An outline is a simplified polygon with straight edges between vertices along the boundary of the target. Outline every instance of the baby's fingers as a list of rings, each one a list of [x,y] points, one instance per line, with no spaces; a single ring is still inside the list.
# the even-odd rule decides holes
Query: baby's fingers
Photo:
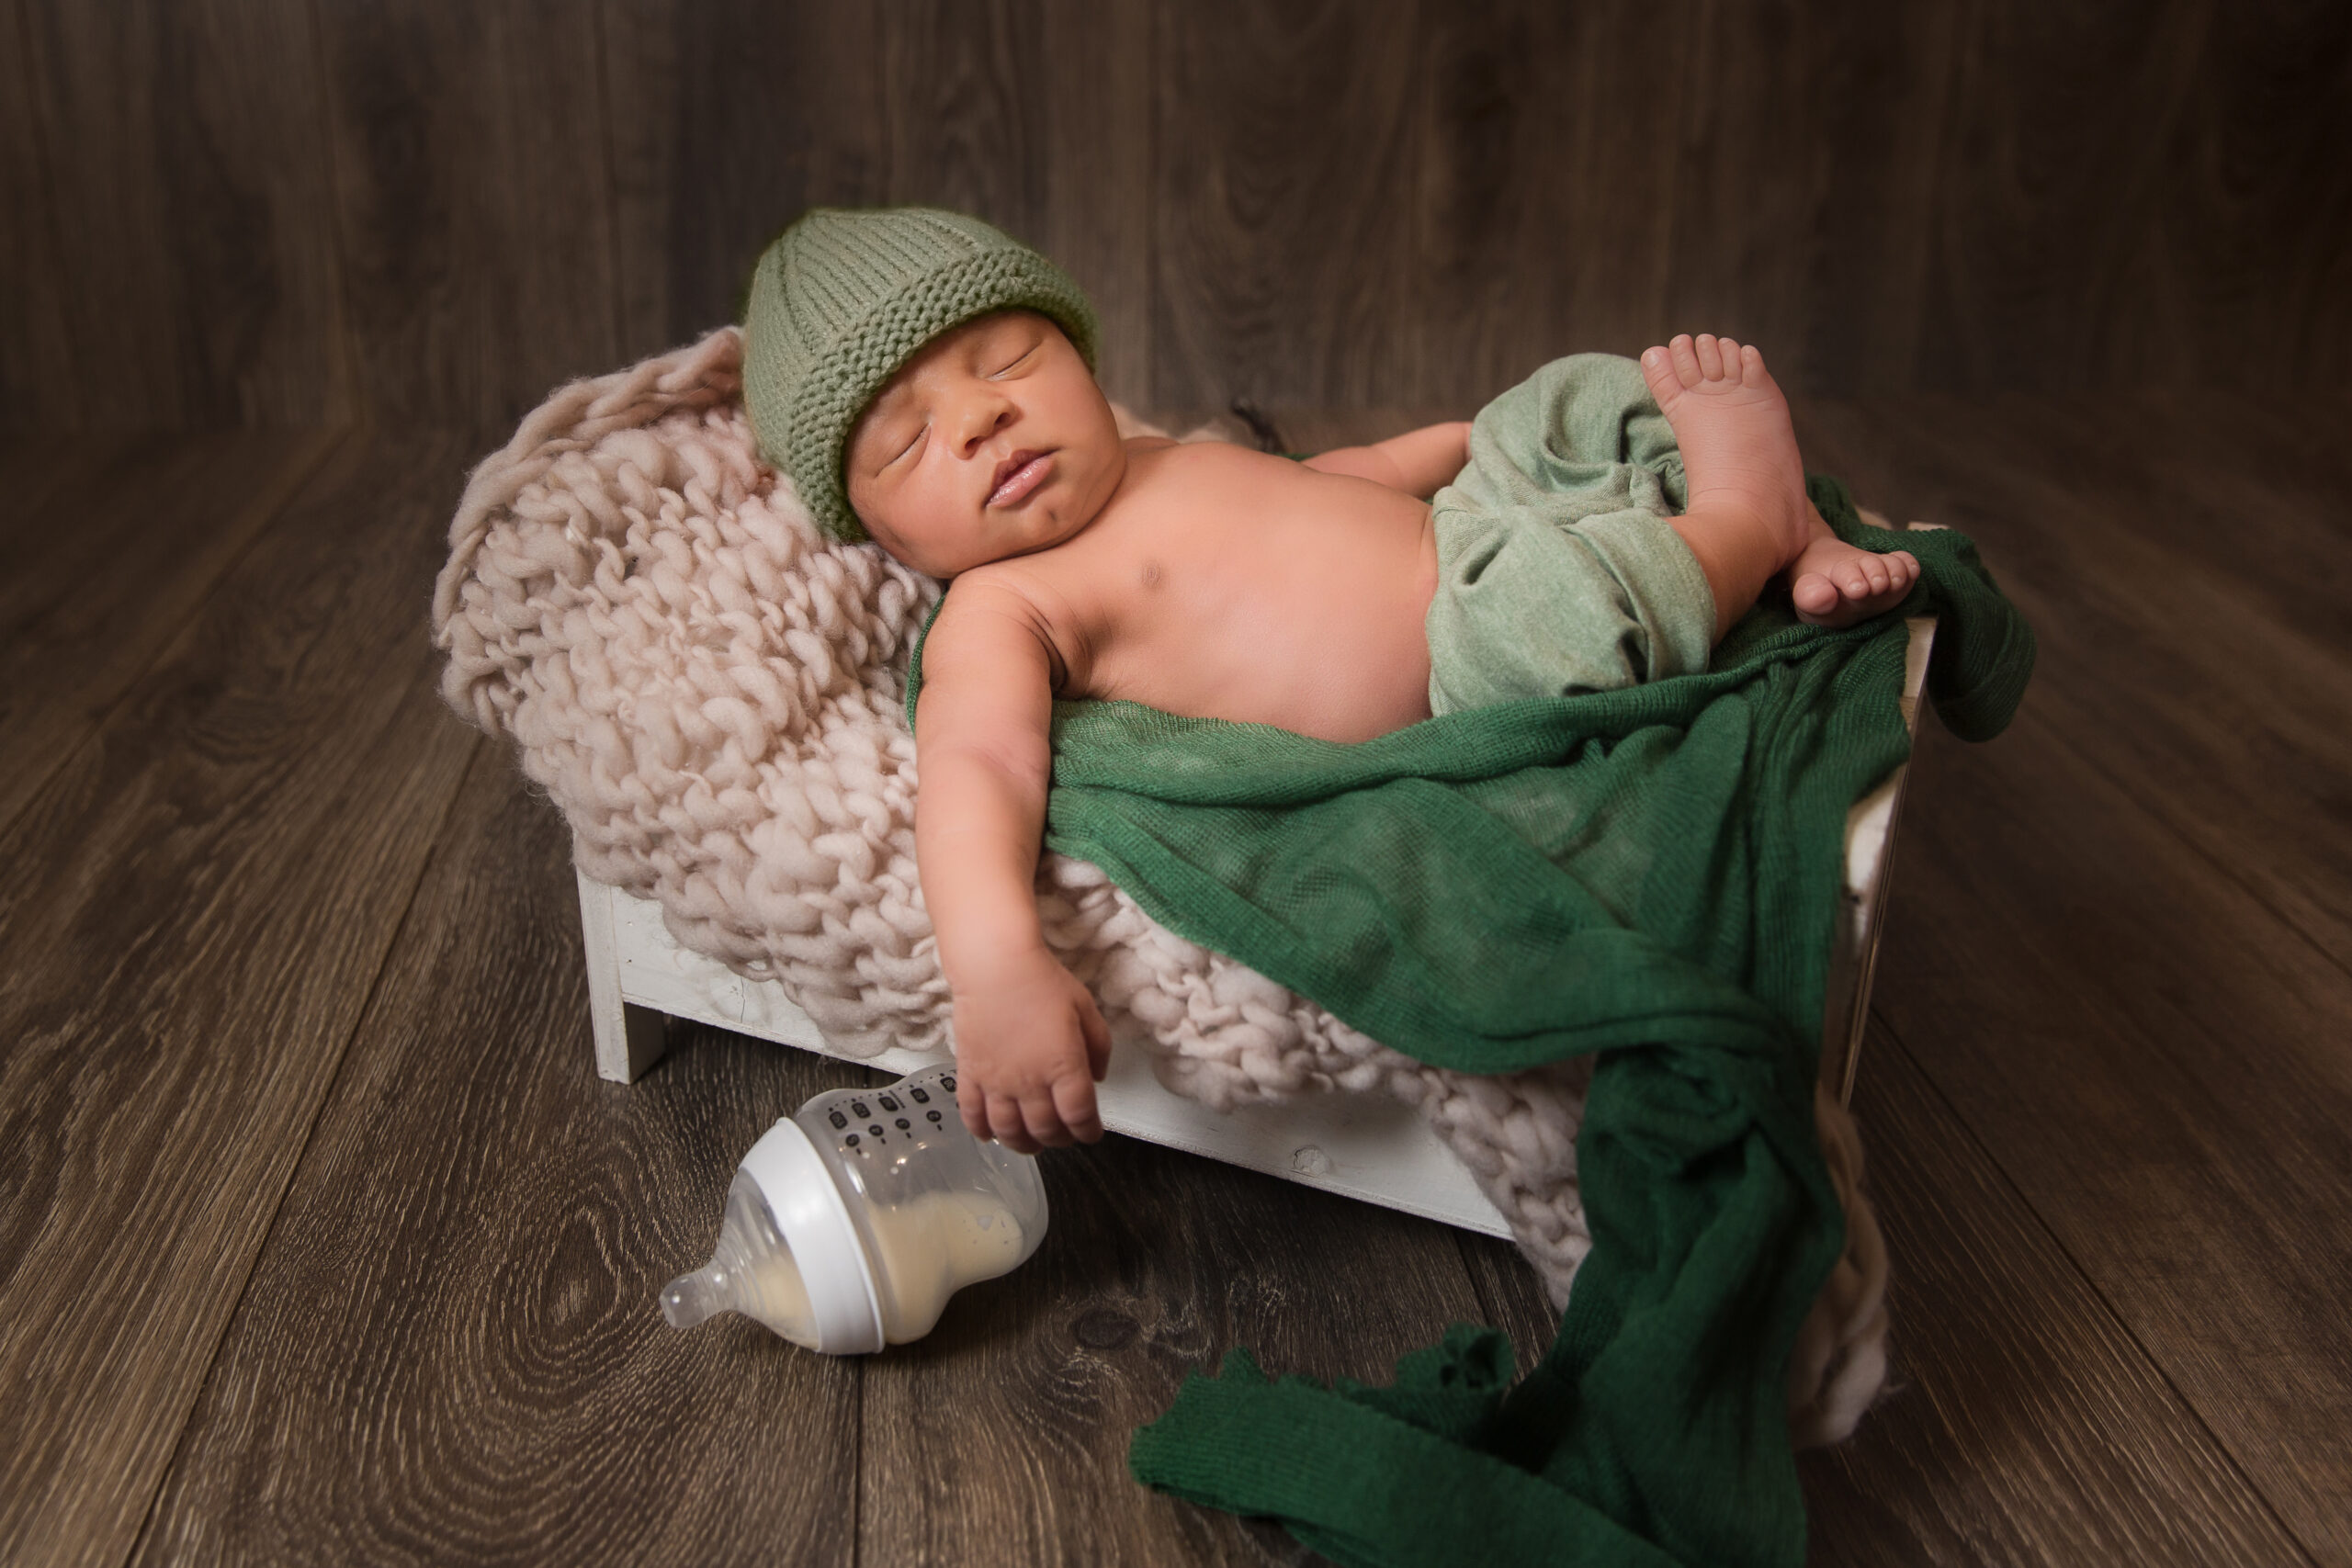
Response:
[[[1052,1100],[1060,1123],[1076,1141],[1090,1143],[1098,1141],[1104,1135],[1091,1079],[1067,1076],[1055,1081]]]
[[[1040,1088],[1024,1096],[1020,1104],[1026,1136],[1032,1146],[1024,1148],[1007,1143],[1021,1153],[1035,1153],[1039,1147],[1063,1147],[1074,1140],[1064,1123],[1049,1089]]]
[[[1079,1014],[1082,1038],[1087,1052],[1091,1081],[1100,1082],[1106,1077],[1112,1049],[1110,1032],[1091,995],[1080,988]]]
[[[978,1081],[967,1069],[959,1072],[956,1094],[959,1115],[967,1131],[975,1139],[985,1141],[992,1135],[985,1095]]]
[[[1024,1118],[1023,1104],[1009,1095],[991,1092],[987,1097],[989,1130],[996,1141],[1016,1153],[1035,1155],[1042,1145],[1032,1135]]]

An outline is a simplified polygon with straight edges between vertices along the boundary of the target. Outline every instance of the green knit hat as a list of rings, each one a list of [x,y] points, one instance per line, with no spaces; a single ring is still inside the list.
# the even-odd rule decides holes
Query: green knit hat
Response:
[[[786,472],[820,528],[851,542],[868,537],[848,503],[843,475],[844,446],[853,424],[897,371],[929,341],[954,326],[996,310],[1035,309],[1060,325],[1091,369],[1095,366],[1097,319],[1080,288],[1052,262],[982,220],[943,209],[901,208],[880,209],[809,209],[762,255],[751,280],[744,322],[743,393],[763,457]]]

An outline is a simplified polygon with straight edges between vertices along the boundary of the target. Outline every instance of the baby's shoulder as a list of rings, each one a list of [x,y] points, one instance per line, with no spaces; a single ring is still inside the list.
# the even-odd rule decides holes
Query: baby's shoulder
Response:
[[[981,564],[964,570],[953,580],[937,616],[937,626],[957,625],[982,618],[1002,619],[1008,616],[1027,624],[1039,618],[1041,598],[1050,598],[1050,562],[1033,555]]]
[[[1280,457],[1220,440],[1157,440],[1148,446],[1134,442],[1129,443],[1128,482],[1123,488],[1128,499],[1236,484],[1260,484],[1279,479],[1296,465]]]
[[[1000,570],[1006,563],[989,563],[957,574],[923,637],[922,658],[927,689],[944,671],[971,678],[957,684],[990,684],[1032,665],[1043,668],[1057,689],[1067,677],[1068,664],[1050,607],[1056,597],[1035,571]]]
[[[1096,597],[1086,591],[1091,577],[1080,553],[1067,545],[970,568],[954,580],[933,628],[934,636],[945,629],[960,642],[977,636],[991,641],[1020,634],[1035,640],[1057,666],[1063,664],[1073,630],[1083,620],[1082,608]]]
[[[1149,455],[1164,465],[1184,466],[1249,464],[1265,459],[1270,455],[1221,439],[1180,440],[1168,437],[1136,437],[1126,442],[1129,457]]]

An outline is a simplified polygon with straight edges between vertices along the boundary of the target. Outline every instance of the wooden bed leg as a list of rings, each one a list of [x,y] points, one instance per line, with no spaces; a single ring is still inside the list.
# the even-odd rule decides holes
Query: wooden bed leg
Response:
[[[664,1015],[655,1010],[625,1003],[621,995],[618,956],[611,902],[612,891],[575,870],[582,913],[595,1059],[598,1076],[612,1081],[630,1083],[660,1058],[664,1050]]]
[[[1888,897],[1888,882],[1908,770],[1907,761],[1849,812],[1846,834],[1847,879],[1838,911],[1838,929],[1826,977],[1820,1080],[1841,1106],[1849,1105],[1869,1018],[1869,1004]],[[1907,728],[1915,738],[1927,667],[1931,658],[1935,623],[1931,617],[1913,617],[1907,623],[1909,634],[1901,710]],[[1937,525],[1913,523],[1915,530]]]

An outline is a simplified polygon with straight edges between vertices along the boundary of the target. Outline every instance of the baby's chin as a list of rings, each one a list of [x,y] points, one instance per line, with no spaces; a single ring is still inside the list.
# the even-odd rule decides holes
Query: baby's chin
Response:
[[[1051,547],[1060,538],[989,537],[977,528],[970,536],[951,540],[933,539],[918,547],[902,542],[886,527],[876,527],[872,520],[862,519],[873,542],[893,559],[908,570],[943,581],[950,581],[967,571]]]

